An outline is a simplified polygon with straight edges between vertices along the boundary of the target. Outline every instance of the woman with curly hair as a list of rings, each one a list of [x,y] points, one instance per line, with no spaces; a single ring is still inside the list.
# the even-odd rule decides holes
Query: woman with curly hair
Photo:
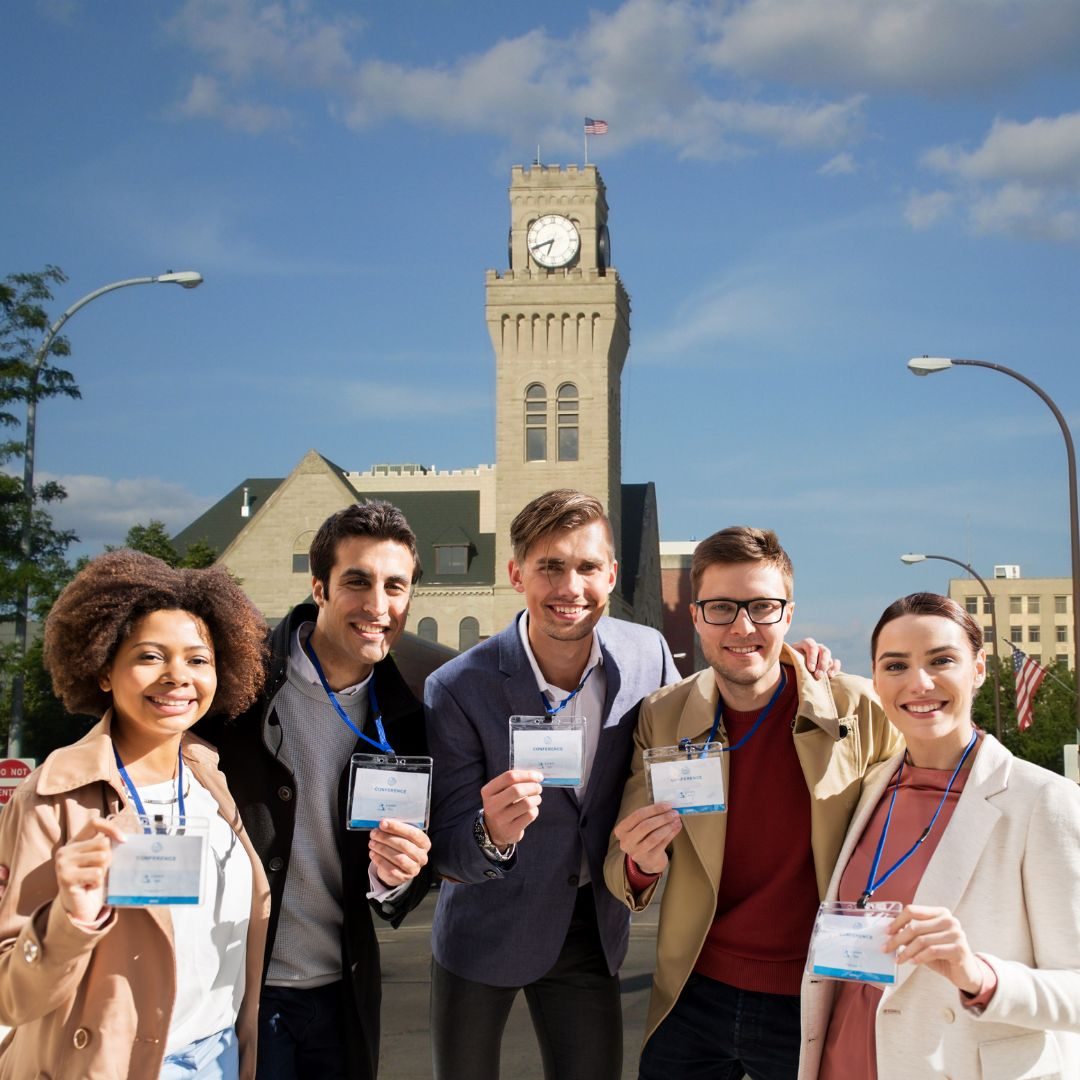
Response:
[[[0,1049],[0,1080],[46,1075],[55,1078],[253,1078],[256,1013],[269,904],[268,884],[219,770],[214,749],[188,731],[208,711],[235,717],[253,703],[263,683],[265,626],[259,614],[224,570],[177,570],[148,555],[119,550],[92,561],[64,590],[45,623],[44,657],[55,690],[69,712],[102,717],[80,741],[55,751],[21,784],[0,816],[0,863],[9,868],[9,883],[0,905],[0,1021],[13,1027]],[[115,906],[108,903],[108,871],[131,829],[119,815],[132,811],[161,824],[143,831],[185,832],[178,822],[209,822],[203,847],[202,902],[170,906]]]

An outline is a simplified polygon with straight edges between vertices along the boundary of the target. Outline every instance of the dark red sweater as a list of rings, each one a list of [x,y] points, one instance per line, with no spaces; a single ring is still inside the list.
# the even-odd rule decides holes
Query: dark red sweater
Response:
[[[792,727],[798,705],[795,672],[786,665],[787,686],[760,727],[746,744],[730,753],[725,850],[715,918],[694,969],[700,974],[742,989],[779,994],[798,995],[812,928],[819,902],[811,844],[810,797],[794,747]],[[723,719],[728,745],[733,745],[751,728],[759,713],[740,713],[725,708]]]

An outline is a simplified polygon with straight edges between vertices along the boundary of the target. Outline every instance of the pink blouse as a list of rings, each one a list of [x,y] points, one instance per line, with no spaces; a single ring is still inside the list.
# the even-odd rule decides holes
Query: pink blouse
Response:
[[[877,1080],[875,1027],[876,1013],[883,988],[862,982],[838,981],[818,1075],[820,1080],[844,1080],[856,1076],[870,1080]],[[913,767],[909,763],[904,767],[878,872],[879,876],[907,851],[929,823],[947,787],[953,771]],[[906,863],[875,892],[873,900],[912,903],[923,874],[945,832],[970,773],[970,767],[960,770],[931,833]],[[837,899],[856,902],[865,890],[873,856],[883,828],[895,782],[895,777],[883,794],[851,856],[841,878]],[[985,964],[989,976],[977,997],[963,997],[968,1007],[985,1006],[997,985],[993,971]],[[978,750],[977,745],[968,762],[969,766]]]

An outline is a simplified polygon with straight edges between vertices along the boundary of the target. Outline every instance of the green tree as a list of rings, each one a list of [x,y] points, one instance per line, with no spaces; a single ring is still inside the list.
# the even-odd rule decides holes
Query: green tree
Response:
[[[164,523],[156,519],[152,519],[147,525],[135,524],[128,531],[122,546],[134,550],[151,555],[174,567],[179,565],[180,557],[172,543]],[[106,550],[114,550],[110,545]]]
[[[21,424],[22,407],[54,396],[81,397],[71,373],[53,363],[53,358],[70,356],[70,346],[63,336],[53,338],[39,365],[38,353],[50,326],[46,304],[52,300],[52,287],[66,282],[65,274],[56,266],[46,266],[42,271],[10,274],[0,283],[0,428],[11,429]],[[71,572],[65,559],[69,545],[77,539],[73,531],[56,529],[46,507],[65,498],[63,486],[51,481],[35,486],[32,506],[29,560],[23,556],[22,529],[28,495],[21,480],[6,471],[13,459],[21,459],[26,451],[25,440],[8,438],[0,442],[0,480],[0,621],[14,618],[23,588],[29,591],[30,611],[41,618]],[[10,692],[13,679],[27,670],[20,662],[16,644],[0,649],[0,736],[5,737],[10,714]],[[33,719],[27,710],[24,717],[28,730]]]
[[[174,567],[201,569],[211,566],[216,560],[217,554],[215,550],[206,540],[202,539],[192,542],[182,556],[177,550],[168,534],[165,524],[158,519],[152,519],[147,525],[136,524],[129,529],[122,546],[154,556]]]
[[[1002,741],[1007,748],[1017,756],[1060,774],[1064,771],[1063,746],[1076,742],[1075,673],[1062,666],[1050,666],[1033,702],[1033,725],[1023,732],[1017,729],[1014,670],[1010,659],[1003,657],[1000,669],[1001,691]],[[992,678],[988,677],[977,697],[973,710],[975,721],[984,730],[994,732],[993,691]],[[994,664],[994,659],[989,657],[988,664]]]

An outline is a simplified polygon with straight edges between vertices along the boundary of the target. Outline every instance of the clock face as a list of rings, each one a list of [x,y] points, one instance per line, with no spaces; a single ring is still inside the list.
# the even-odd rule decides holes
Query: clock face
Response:
[[[547,268],[554,268],[566,266],[576,258],[580,247],[580,236],[574,223],[567,218],[557,215],[547,215],[536,220],[529,228],[527,235],[527,246],[535,261],[541,266]]]

